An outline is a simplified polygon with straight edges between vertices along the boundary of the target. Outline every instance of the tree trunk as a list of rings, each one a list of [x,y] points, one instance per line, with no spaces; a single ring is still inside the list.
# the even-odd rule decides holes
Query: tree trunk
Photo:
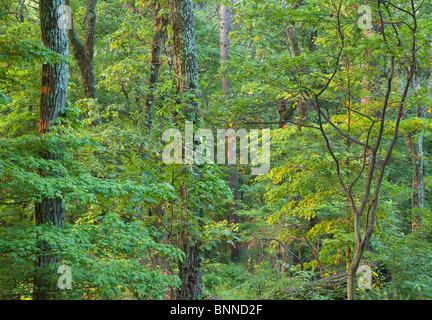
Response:
[[[231,19],[232,7],[223,5],[221,5],[220,40],[220,60],[222,69],[224,69],[224,63],[230,59],[229,52],[230,43],[229,36],[231,25]],[[229,165],[229,178],[228,176],[229,185],[234,195],[234,201],[236,202],[240,200],[239,185],[240,183],[238,169],[236,165]],[[235,212],[240,210],[240,209],[238,204],[234,203],[229,205],[229,223],[236,224],[240,223],[240,218]],[[242,245],[240,241],[235,240],[230,247],[231,254],[230,256],[232,261],[237,260],[242,252]],[[231,95],[231,85],[222,70],[222,88],[224,93],[227,97]]]
[[[231,17],[232,7],[223,5],[221,5],[221,11],[220,34],[220,58],[222,69],[224,69],[224,62],[228,61],[230,60],[229,53],[230,40],[229,39],[229,34],[231,26]],[[225,95],[230,95],[231,85],[224,74],[224,70],[222,73],[222,88]]]
[[[425,188],[424,181],[424,160],[422,143],[423,141],[423,136],[421,133],[416,136],[415,137],[415,133],[410,133],[405,139],[406,144],[409,151],[410,156],[412,163],[413,168],[412,175],[412,180],[411,203],[413,216],[411,222],[413,231],[421,224],[422,218],[421,214],[418,210],[424,207],[424,192]]]
[[[160,66],[161,64],[160,57],[161,51],[167,31],[166,27],[167,27],[169,20],[166,15],[159,16],[161,11],[162,7],[159,3],[155,2],[153,4],[153,9],[154,33],[151,46],[150,59],[150,72],[148,82],[149,91],[146,95],[145,100],[145,107],[144,105],[146,120],[146,124],[150,133],[152,123],[153,113],[155,98]]]
[[[356,280],[356,274],[362,258],[363,256],[364,250],[364,246],[357,244],[357,247],[354,253],[350,264],[348,269],[347,276],[347,299],[350,300],[355,300]]]
[[[279,116],[279,128],[283,128],[285,120],[285,119],[284,115],[287,110],[287,99],[286,101],[285,99],[279,102],[278,101],[279,108],[278,112]]]
[[[295,36],[293,27],[287,23],[285,25],[285,32],[286,32],[290,50],[293,57],[299,57],[301,54],[301,50],[298,43],[296,36]],[[297,110],[299,118],[298,123],[299,123],[297,127],[301,131],[303,124],[307,121],[308,115],[307,105],[303,100],[298,102]],[[293,4],[292,9],[295,10],[302,4],[303,0],[298,0]]]
[[[184,103],[183,116],[187,121],[196,121],[199,119],[198,112],[197,94],[198,88],[198,67],[196,51],[193,9],[193,4],[192,0],[169,0],[173,50],[174,68],[176,75],[176,86],[178,95],[190,94],[193,97]],[[179,266],[182,283],[181,287],[178,293],[179,299],[194,300],[199,298],[202,293],[202,278],[204,262],[204,254],[198,234],[194,234],[189,237],[183,236],[184,245],[185,245],[184,251],[187,256],[184,263]],[[180,196],[184,201],[187,197],[187,186],[180,186]],[[203,214],[202,210],[197,210],[196,214],[199,219]],[[195,166],[191,170],[197,170]]]
[[[144,117],[144,123],[147,128],[147,131],[149,135],[151,134],[153,119],[153,113],[156,94],[157,84],[159,77],[159,71],[161,64],[160,58],[162,47],[167,36],[167,26],[169,22],[169,17],[163,13],[160,17],[160,13],[162,7],[158,0],[152,3],[153,11],[154,34],[152,39],[150,55],[150,71],[148,81],[148,92],[145,96],[144,109],[143,107]],[[141,159],[144,161],[147,157],[147,149],[146,147],[142,154]]]
[[[45,63],[42,67],[42,82],[40,106],[39,134],[43,134],[48,132],[52,123],[61,115],[65,108],[66,104],[68,89],[68,66],[66,62],[60,61],[51,65]],[[63,0],[41,0],[39,6],[41,33],[42,41],[46,47],[62,55],[66,58],[68,55],[68,41],[66,30],[58,28],[58,24],[61,14],[56,11],[63,4]],[[49,299],[55,289],[55,283],[52,282],[52,275],[48,275],[46,267],[52,266],[58,260],[49,254],[50,249],[45,243],[41,242],[40,247],[42,251],[41,255],[36,262],[36,272],[34,280],[34,299],[40,300]],[[40,225],[46,223],[51,223],[55,226],[63,227],[64,219],[63,204],[61,198],[43,198],[40,202],[35,204],[35,213],[36,225]],[[41,155],[47,159],[56,159],[58,155],[51,153]],[[44,175],[53,175],[49,172],[43,172]]]
[[[176,78],[176,82],[177,94],[182,95],[188,92],[196,96],[198,88],[198,65],[196,53],[193,8],[193,4],[192,0],[170,0],[170,19],[171,23],[174,67]],[[187,120],[194,121],[198,119],[198,105],[195,99],[190,99],[183,110],[185,116]]]
[[[423,136],[422,132],[412,132],[405,137],[405,141],[410,157],[413,166],[412,179],[411,204],[412,206],[412,219],[411,223],[413,232],[421,223],[422,219],[421,209],[424,208],[424,195],[425,189],[424,178],[425,174],[424,169],[423,140]],[[419,118],[425,118],[426,114],[426,108],[418,105],[416,115]],[[419,85],[418,78],[413,81],[414,85],[414,94],[416,94],[417,86]]]
[[[236,202],[240,200],[240,194],[239,190],[240,182],[239,176],[238,169],[236,165],[229,165],[229,186],[233,192],[234,196],[234,201]],[[242,242],[235,239],[230,247],[231,254],[230,257],[232,261],[238,260],[242,252]],[[229,223],[234,224],[238,224],[241,222],[240,217],[235,213],[240,210],[240,206],[236,203],[233,204],[230,204],[229,211]]]
[[[355,300],[356,280],[356,276],[358,268],[363,257],[363,255],[369,241],[368,235],[365,232],[364,239],[362,238],[361,229],[361,223],[360,218],[363,212],[355,212],[354,209],[351,213],[353,217],[354,223],[354,231],[356,239],[356,247],[352,255],[351,261],[349,264],[347,274],[347,300]],[[363,78],[362,81],[362,86],[363,90],[371,93],[372,96],[371,84],[367,79]],[[366,107],[371,104],[373,98],[369,97],[362,97],[360,103],[361,105]],[[374,168],[370,167],[368,175],[372,175]],[[370,65],[367,63],[362,66],[365,68],[370,68]],[[369,49],[365,51],[365,55],[370,55],[370,51]],[[372,160],[370,160],[369,166],[374,166]],[[372,208],[371,216],[374,216],[375,211]],[[369,36],[369,32],[366,30],[364,35]],[[352,111],[348,108],[348,115]],[[377,158],[375,154],[374,159],[374,163]],[[373,224],[373,221],[370,222]]]
[[[72,28],[68,29],[68,33],[73,51],[74,57],[77,62],[81,72],[84,89],[84,94],[86,98],[96,99],[96,85],[93,62],[94,52],[95,31],[96,21],[96,8],[97,0],[87,0],[86,19],[87,23],[84,44],[81,43],[75,31],[72,19]],[[65,4],[69,6],[69,0],[65,0]]]

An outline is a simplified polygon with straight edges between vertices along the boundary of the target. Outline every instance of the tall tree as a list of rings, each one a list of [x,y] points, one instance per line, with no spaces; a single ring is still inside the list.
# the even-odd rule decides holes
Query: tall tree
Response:
[[[169,21],[168,15],[163,12],[163,7],[159,0],[156,0],[151,3],[151,7],[153,11],[153,26],[154,32],[151,44],[150,53],[150,71],[148,79],[148,91],[144,98],[145,98],[143,110],[138,110],[144,114],[144,123],[147,128],[148,134],[150,134],[152,129],[154,105],[156,96],[157,84],[159,80],[159,72],[161,64],[161,57],[162,48],[167,37],[167,28]],[[142,154],[141,158],[144,160],[148,157],[146,149]],[[137,97],[137,103],[139,108],[139,99]]]
[[[194,27],[193,4],[192,0],[170,0],[170,18],[172,34],[173,57],[174,61],[174,68],[176,75],[176,88],[179,95],[190,93],[196,96],[198,91],[198,65],[196,52],[195,33]],[[188,103],[184,110],[184,116],[189,120],[197,120],[198,104],[196,99],[189,99]]]
[[[391,139],[389,146],[382,148],[386,118],[389,117],[389,98],[395,85],[396,56],[393,52],[389,55],[390,65],[388,74],[386,81],[386,91],[379,111],[374,112],[374,116],[379,120],[379,130],[375,138],[375,143],[369,146],[369,139],[370,131],[374,124],[370,127],[363,155],[363,165],[361,172],[367,168],[366,181],[361,201],[357,206],[352,190],[352,187],[355,182],[348,186],[344,183],[340,173],[340,163],[335,156],[331,149],[329,141],[325,135],[321,123],[320,126],[330,152],[335,162],[338,177],[341,186],[349,201],[354,222],[354,231],[356,242],[356,246],[348,269],[347,280],[347,300],[355,300],[356,278],[356,274],[364,253],[368,247],[374,230],[380,193],[385,171],[399,137],[399,127],[402,119],[405,113],[406,101],[418,64],[416,51],[417,51],[416,37],[418,32],[416,11],[414,1],[412,1],[407,12],[412,17],[414,27],[410,27],[412,37],[407,40],[406,47],[408,53],[407,58],[404,62],[409,63],[410,67],[407,70],[400,101],[398,101],[397,112]],[[384,9],[389,13],[389,7],[382,5],[378,0],[379,22],[379,26],[382,26],[379,30],[380,35],[385,43],[390,45],[391,43],[385,32],[383,13]],[[391,44],[396,48],[402,47],[406,43],[402,43],[400,39]],[[363,215],[367,216],[363,234],[361,219]],[[378,163],[380,149],[383,151],[384,159]],[[393,22],[390,25],[396,33],[398,32]],[[345,39],[339,28],[342,44]],[[363,88],[369,91],[368,85]],[[375,177],[375,170],[379,171]],[[319,111],[319,116],[322,116],[321,111]],[[340,14],[340,6],[337,13]]]
[[[230,45],[229,34],[231,27],[231,20],[232,6],[226,6],[222,4],[220,10],[221,19],[220,24],[220,60],[223,68],[224,63],[230,59],[229,54],[229,47]],[[223,72],[222,75],[222,88],[225,95],[230,95],[231,84],[227,79]]]
[[[230,60],[230,49],[229,51],[230,44],[229,33],[231,29],[231,22],[232,6],[226,6],[222,4],[220,11],[221,18],[220,25],[220,60],[222,68],[225,69],[224,63]],[[240,200],[240,193],[239,188],[240,184],[240,180],[237,166],[235,165],[228,165],[229,169],[229,175],[228,179],[230,188],[233,192],[234,198],[234,203],[229,205],[229,222],[237,225],[240,221],[240,217],[235,213],[241,209],[237,202]],[[240,241],[235,240],[230,247],[231,253],[231,260],[235,260],[238,259],[242,251],[242,245]],[[222,87],[224,95],[228,97],[231,95],[231,84],[227,78],[223,70],[222,75]]]
[[[62,113],[65,109],[68,91],[68,77],[69,71],[67,62],[61,60],[52,64],[43,64],[42,69],[42,81],[40,107],[39,134],[46,134],[50,129],[51,125]],[[41,35],[43,44],[48,48],[61,55],[66,59],[68,55],[68,40],[66,30],[59,28],[58,22],[61,18],[61,12],[58,12],[58,8],[63,4],[63,0],[40,0],[39,7]],[[62,198],[58,197],[50,198],[43,197],[41,201],[35,204],[35,215],[36,225],[50,223],[56,226],[63,227],[64,221],[64,211]],[[41,255],[36,263],[36,274],[34,280],[34,299],[48,299],[54,287],[48,279],[47,275],[38,271],[43,267],[49,266],[56,262],[56,258],[49,254],[49,249],[45,243],[41,242]],[[41,156],[49,160],[55,159],[59,156],[51,152],[47,152]],[[46,176],[54,174],[50,172],[42,172]]]
[[[419,131],[411,132],[405,136],[405,141],[412,164],[412,180],[411,195],[412,217],[411,223],[413,231],[421,224],[422,218],[421,209],[424,208],[424,199],[425,185],[424,180],[425,176],[424,167],[423,142],[423,134],[420,130]],[[426,118],[426,107],[421,104],[417,106],[415,116],[421,119]],[[415,96],[417,92],[420,88],[420,80],[418,76],[413,79],[413,90]]]
[[[172,39],[174,66],[176,77],[176,88],[179,96],[187,95],[187,100],[184,105],[182,118],[183,116],[185,120],[198,122],[198,104],[197,100],[198,82],[198,65],[196,51],[193,8],[193,0],[170,0],[170,18],[172,34]],[[182,283],[179,293],[180,299],[189,299],[196,300],[202,294],[203,256],[203,251],[200,247],[201,243],[197,235],[190,237],[183,237],[183,243],[186,256],[185,262],[180,264],[180,275]],[[181,198],[186,199],[188,194],[187,189],[187,185],[182,184],[179,191]],[[202,215],[202,211],[198,209],[197,216]],[[185,206],[184,210],[189,210]],[[193,170],[197,170],[194,166]]]

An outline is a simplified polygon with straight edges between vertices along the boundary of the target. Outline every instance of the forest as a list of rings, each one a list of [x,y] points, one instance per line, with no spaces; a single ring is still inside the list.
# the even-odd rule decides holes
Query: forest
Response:
[[[0,300],[432,300],[432,0],[0,0]]]

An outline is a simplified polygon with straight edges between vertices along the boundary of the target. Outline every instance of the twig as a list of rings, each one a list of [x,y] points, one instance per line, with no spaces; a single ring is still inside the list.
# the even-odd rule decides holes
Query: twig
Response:
[[[247,233],[257,240],[262,241],[262,240],[269,241],[275,241],[282,245],[286,251],[297,259],[301,265],[301,269],[302,271],[304,270],[304,266],[302,261],[296,254],[291,251],[285,246],[283,242],[278,239],[272,238],[259,238],[254,235],[251,233],[247,231]]]
[[[323,271],[322,266],[315,251],[305,235],[302,231],[298,225],[291,223],[289,224],[291,224],[299,230],[303,237],[305,241],[313,253],[318,264],[322,275],[323,280],[324,279],[324,275]]]

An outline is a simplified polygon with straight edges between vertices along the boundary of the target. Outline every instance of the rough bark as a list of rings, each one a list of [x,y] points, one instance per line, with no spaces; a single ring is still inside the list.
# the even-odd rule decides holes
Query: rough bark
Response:
[[[86,19],[87,22],[84,43],[81,42],[74,28],[72,19],[72,28],[68,29],[68,33],[74,57],[77,62],[81,72],[84,89],[84,94],[86,98],[96,99],[96,83],[93,64],[95,35],[96,17],[96,8],[97,0],[87,0]],[[69,6],[69,0],[65,0],[65,4]]]
[[[169,18],[166,14],[161,14],[162,7],[158,0],[152,3],[153,11],[153,20],[154,34],[152,40],[150,54],[150,71],[148,81],[148,91],[145,97],[143,112],[145,117],[144,121],[148,134],[150,135],[152,130],[154,106],[156,96],[157,84],[159,77],[159,72],[161,64],[161,59],[160,59],[162,48],[167,37],[167,26],[169,22]],[[147,152],[145,149],[141,156],[142,160],[146,160],[147,156]],[[139,106],[138,99],[136,104]]]
[[[173,63],[176,76],[176,83],[177,93],[181,95],[188,93],[193,95],[197,95],[198,85],[198,65],[196,53],[195,33],[194,28],[193,3],[191,0],[170,0],[170,16],[172,35],[173,57]],[[193,121],[198,119],[198,108],[197,103],[194,99],[190,99],[183,110],[184,115],[187,119]]]
[[[279,128],[283,128],[285,119],[284,115],[287,110],[287,101],[285,100],[281,100],[283,101],[278,102],[279,108],[278,112],[279,116]]]
[[[166,15],[159,15],[162,7],[159,3],[155,2],[152,4],[153,8],[153,12],[154,34],[152,40],[150,56],[150,72],[149,76],[148,83],[149,92],[146,94],[144,108],[146,118],[146,122],[149,132],[151,129],[155,98],[156,94],[157,84],[159,76],[159,71],[161,63],[160,59],[161,51],[163,44],[167,34],[167,27],[169,20]]]
[[[285,29],[286,27],[286,32],[289,43],[289,45],[291,52],[294,57],[297,57],[301,55],[301,50],[298,44],[298,42],[296,37],[294,34],[293,28],[291,25],[287,24],[286,23]]]
[[[64,60],[53,64],[44,64],[42,67],[42,81],[40,107],[39,133],[44,134],[48,132],[53,122],[61,115],[65,108],[66,104],[68,89],[68,65]],[[41,33],[42,41],[46,47],[62,55],[66,58],[68,55],[68,38],[65,30],[58,27],[58,22],[60,15],[57,11],[58,7],[63,4],[62,0],[41,0],[39,6]],[[50,298],[55,288],[55,284],[52,281],[52,275],[46,275],[47,267],[51,266],[58,260],[49,254],[50,249],[45,243],[41,242],[40,246],[42,254],[36,262],[36,271],[34,279],[34,299],[41,300]],[[64,219],[63,204],[61,198],[43,198],[42,201],[35,204],[35,213],[36,225],[50,223],[56,226],[63,227]],[[56,159],[58,155],[51,153],[47,153],[42,155],[45,159]],[[43,172],[42,175],[50,175],[50,172]]]
[[[170,18],[172,34],[173,60],[174,68],[176,76],[176,86],[180,101],[187,93],[191,98],[184,102],[183,116],[185,120],[193,121],[197,121],[199,117],[197,98],[198,84],[198,63],[197,61],[194,26],[193,5],[192,0],[169,0],[170,10]],[[184,247],[184,251],[187,256],[184,263],[179,265],[180,275],[182,282],[178,295],[179,299],[196,300],[202,295],[202,280],[204,257],[204,251],[200,249],[201,243],[198,233],[188,237],[183,235]],[[187,199],[187,186],[182,185],[179,190],[181,199]],[[197,219],[203,215],[202,210],[196,210]],[[197,171],[195,165],[192,170]]]

